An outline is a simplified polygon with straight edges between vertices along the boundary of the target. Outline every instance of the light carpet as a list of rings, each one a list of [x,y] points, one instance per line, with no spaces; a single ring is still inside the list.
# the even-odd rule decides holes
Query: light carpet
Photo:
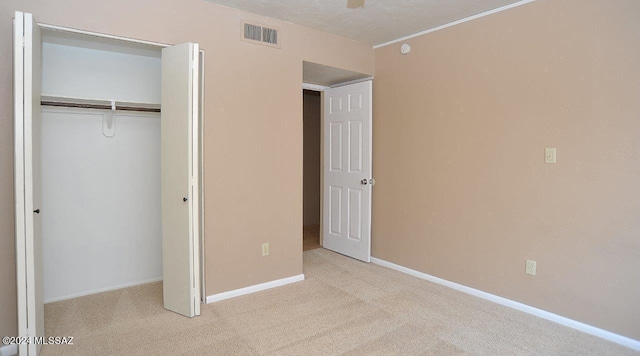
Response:
[[[162,283],[153,283],[45,305],[46,336],[74,336],[74,346],[44,345],[42,355],[325,355],[458,355],[462,354],[485,355],[639,355],[635,351],[554,323],[379,266],[360,262],[323,249],[304,251],[305,281],[257,293],[203,306],[201,316],[190,319],[162,309]]]

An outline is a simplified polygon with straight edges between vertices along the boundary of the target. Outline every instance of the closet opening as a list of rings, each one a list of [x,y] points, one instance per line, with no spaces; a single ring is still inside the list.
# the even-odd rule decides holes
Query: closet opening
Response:
[[[41,179],[41,224],[44,303],[48,303],[162,280],[162,232],[160,200],[160,173],[161,47],[137,44],[61,31],[42,30],[42,67],[40,157]]]
[[[200,315],[200,306],[205,294],[203,272],[203,204],[202,79],[204,55],[196,42],[169,45],[140,41],[37,23],[31,14],[16,11],[14,21],[14,138],[16,228],[16,258],[18,301],[18,332],[21,337],[43,337],[46,303],[157,281],[152,298],[164,309],[189,317]],[[19,354],[38,354],[41,344],[19,345]],[[131,300],[135,305],[154,302],[134,292]],[[110,305],[102,294],[92,299],[100,300],[99,311]],[[95,304],[90,302],[84,309],[95,318]],[[88,304],[78,300],[69,305]]]

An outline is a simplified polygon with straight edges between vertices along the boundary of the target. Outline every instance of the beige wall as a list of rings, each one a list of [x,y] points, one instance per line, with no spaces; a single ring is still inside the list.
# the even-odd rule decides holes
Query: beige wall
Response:
[[[540,0],[516,8],[409,40],[413,49],[408,56],[399,54],[399,43],[375,50],[374,117],[374,175],[377,181],[373,198],[373,256],[549,311],[636,339],[640,339],[640,2],[636,0]],[[557,147],[557,164],[544,164],[544,147]],[[524,274],[525,258],[538,261],[537,276],[533,277]]]
[[[374,121],[374,156],[373,255],[408,267],[560,314],[640,340],[640,183],[640,96],[638,90],[640,79],[640,4],[635,0],[539,0],[527,5],[410,40],[413,50],[407,57],[399,54],[399,44],[375,50]],[[367,46],[323,33],[213,5],[201,0],[160,0],[89,2],[78,0],[34,1],[3,0],[0,7],[0,336],[16,333],[13,179],[11,19],[15,10],[30,11],[42,22],[166,43],[199,42],[206,51],[206,249],[207,295],[302,273],[301,245],[302,205],[302,59],[367,74],[373,74],[372,50]],[[240,19],[252,19],[281,28],[283,45],[280,50],[240,42]],[[543,164],[544,147],[558,147],[558,164]],[[538,276],[524,275],[524,259],[538,260]],[[271,242],[271,257],[260,257],[260,243]],[[253,96],[251,105],[242,99]]]
[[[320,141],[321,133],[321,97],[319,92],[308,91],[304,91],[303,98],[303,107],[304,129],[303,141],[304,153],[304,183],[303,196],[304,200],[303,205],[303,225],[314,225],[320,223],[320,151],[321,145]]]
[[[0,335],[16,334],[15,258],[13,214],[12,61],[12,19],[14,10],[32,12],[40,22],[165,43],[198,42],[206,52],[205,75],[206,86],[205,109],[205,240],[207,295],[213,294],[302,273],[302,130],[302,103],[301,92],[303,60],[369,74],[373,73],[373,50],[369,46],[324,33],[226,8],[200,0],[117,0],[105,2],[75,0],[35,1],[3,0],[0,7]],[[243,18],[281,28],[282,49],[278,49],[240,42],[240,22]],[[261,257],[262,242],[270,242],[271,256]]]

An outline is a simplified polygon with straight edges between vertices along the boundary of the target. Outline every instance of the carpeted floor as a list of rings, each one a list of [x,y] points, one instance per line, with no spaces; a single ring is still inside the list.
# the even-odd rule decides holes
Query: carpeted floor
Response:
[[[74,346],[44,346],[42,355],[249,355],[262,354],[285,355],[457,355],[462,354],[487,355],[636,355],[640,353],[592,336],[474,297],[375,265],[362,263],[323,249],[304,251],[305,281],[278,288],[203,306],[201,316],[190,319],[162,309],[161,283],[155,283],[48,304],[45,308],[46,336],[74,336]]]

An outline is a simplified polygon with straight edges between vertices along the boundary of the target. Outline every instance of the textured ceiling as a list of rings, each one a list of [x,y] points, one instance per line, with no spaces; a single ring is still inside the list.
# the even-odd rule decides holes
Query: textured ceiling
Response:
[[[503,6],[518,2],[518,0],[364,0],[364,7],[357,7],[363,0],[207,0],[211,2],[265,16],[290,22],[341,36],[372,45],[377,45],[487,11]]]

